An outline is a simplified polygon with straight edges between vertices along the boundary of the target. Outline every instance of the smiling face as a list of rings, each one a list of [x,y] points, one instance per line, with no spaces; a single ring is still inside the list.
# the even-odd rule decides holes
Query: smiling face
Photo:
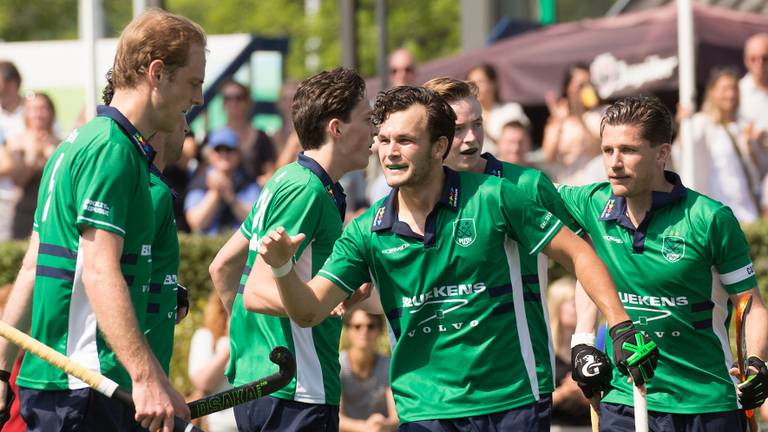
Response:
[[[415,104],[404,110],[391,113],[381,125],[378,134],[378,155],[387,183],[391,187],[417,187],[426,183],[429,177],[442,167],[442,157],[448,144],[446,139],[442,137],[434,143],[430,141],[427,112],[425,107],[419,104]]]
[[[605,170],[612,189],[613,194],[628,198],[639,196],[649,196],[653,190],[653,185],[659,181],[659,177],[663,178],[663,169],[670,152],[670,144],[661,144],[653,148],[648,141],[642,138],[640,127],[624,124],[622,125],[605,125],[602,135],[601,148]]]
[[[456,114],[456,124],[454,139],[449,153],[444,162],[449,167],[458,171],[482,170],[484,163],[481,157],[484,135],[482,113],[481,107],[477,99],[473,97],[468,97],[449,104]]]
[[[185,113],[194,105],[203,104],[202,85],[204,78],[206,61],[205,56],[205,49],[200,45],[191,45],[189,49],[188,60],[186,65],[172,72],[164,68],[160,73],[160,78],[153,92],[153,104],[155,111],[153,118],[155,128],[160,131],[171,132],[178,127],[178,116]]]

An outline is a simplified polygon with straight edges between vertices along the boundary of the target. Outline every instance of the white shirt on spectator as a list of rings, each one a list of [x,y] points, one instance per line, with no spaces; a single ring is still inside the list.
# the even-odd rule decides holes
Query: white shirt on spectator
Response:
[[[755,83],[751,74],[747,73],[739,82],[740,104],[740,115],[745,121],[753,123],[759,130],[768,132],[768,90],[759,88]]]
[[[225,336],[219,338],[216,343],[214,348],[213,335],[207,328],[200,328],[193,334],[190,345],[190,350],[188,362],[188,372],[190,376],[196,375],[197,371],[211,362],[216,352],[225,349],[229,346],[229,338]],[[207,430],[211,432],[237,432],[237,428],[234,415],[234,410],[232,408],[213,413],[206,417],[207,425]],[[223,374],[220,381],[213,393],[218,393],[232,388]]]
[[[14,110],[10,112],[0,108],[0,130],[5,138],[6,140],[12,138],[24,131],[23,104],[19,104],[19,106]]]

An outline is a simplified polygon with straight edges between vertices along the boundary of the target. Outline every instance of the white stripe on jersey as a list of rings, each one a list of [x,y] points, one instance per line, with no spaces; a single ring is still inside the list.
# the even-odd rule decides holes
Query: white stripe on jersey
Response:
[[[531,255],[537,251],[541,246],[542,244],[551,240],[551,236],[554,231],[559,228],[562,223],[559,219],[550,229],[542,239],[529,253],[529,255]]]
[[[719,277],[720,281],[725,285],[730,285],[735,284],[744,280],[754,275],[754,268],[751,262],[749,264],[741,268],[724,274],[720,274]]]
[[[126,233],[125,230],[118,226],[105,222],[88,218],[81,216],[77,217],[77,222],[80,222],[82,220],[94,223],[98,225],[101,225],[113,228],[124,234]]]
[[[518,243],[508,237],[504,241],[504,246],[508,264],[509,275],[512,286],[513,301],[521,353],[529,380],[532,393],[536,401],[540,399],[538,378],[536,372],[535,358],[526,315],[523,294],[523,288]]]
[[[79,253],[77,257],[75,273],[69,307],[67,337],[66,355],[77,363],[93,371],[101,372],[96,338],[97,330],[97,320],[86,295],[82,278],[83,268],[83,254]],[[72,390],[90,387],[86,383],[68,374],[68,388]],[[82,236],[79,241],[78,251],[82,244]]]
[[[552,375],[553,386],[556,386],[555,375],[554,377],[556,358],[555,360],[554,342],[552,337],[550,320],[547,303],[548,293],[548,257],[542,253],[537,254],[537,269],[539,281],[540,297],[540,301],[543,311],[546,328],[546,332],[548,340],[549,357]]]

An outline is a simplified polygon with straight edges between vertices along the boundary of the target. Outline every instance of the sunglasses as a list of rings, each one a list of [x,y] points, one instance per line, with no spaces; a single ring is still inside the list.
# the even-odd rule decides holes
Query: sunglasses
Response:
[[[243,101],[247,99],[247,96],[244,94],[224,94],[222,99],[226,102],[233,101]]]
[[[366,328],[370,331],[376,330],[379,328],[374,324],[353,324],[349,326],[356,331],[359,331],[364,328]]]
[[[213,151],[214,151],[218,153],[228,153],[235,152],[235,149],[227,146],[221,145],[213,147]]]

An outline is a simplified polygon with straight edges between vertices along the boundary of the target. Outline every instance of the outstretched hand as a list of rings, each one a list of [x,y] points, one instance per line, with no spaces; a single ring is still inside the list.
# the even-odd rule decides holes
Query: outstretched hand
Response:
[[[305,238],[305,236],[302,232],[295,236],[289,236],[283,227],[280,227],[275,230],[268,232],[260,241],[259,253],[267,264],[273,267],[279,267],[288,262],[294,255],[296,250]]]

